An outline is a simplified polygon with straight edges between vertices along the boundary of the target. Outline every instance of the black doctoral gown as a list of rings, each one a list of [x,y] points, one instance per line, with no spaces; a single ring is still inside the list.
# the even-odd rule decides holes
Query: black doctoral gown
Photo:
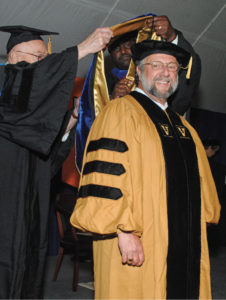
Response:
[[[43,285],[44,269],[48,238],[47,233],[47,226],[49,207],[49,196],[51,173],[55,172],[70,149],[74,135],[72,130],[66,142],[60,142],[70,117],[70,113],[66,113],[68,103],[76,75],[77,61],[77,47],[72,47],[59,54],[52,54],[41,61],[33,64],[22,62],[15,65],[6,65],[1,71],[0,124],[0,218],[1,222],[0,237],[0,298],[43,298]]]

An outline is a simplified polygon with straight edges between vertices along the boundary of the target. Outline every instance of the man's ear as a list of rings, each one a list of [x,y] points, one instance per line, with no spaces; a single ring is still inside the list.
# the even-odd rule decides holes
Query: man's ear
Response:
[[[13,63],[13,60],[14,52],[12,49],[8,54],[8,61],[9,63]]]
[[[134,78],[135,80],[135,84],[138,85],[141,71],[139,67],[137,66],[136,66]]]
[[[139,79],[140,77],[141,71],[139,67],[140,66],[136,66],[136,73],[138,77]]]
[[[18,57],[18,53],[12,49],[9,53],[8,56],[8,62],[11,64],[15,64],[20,61],[21,61],[19,55]]]

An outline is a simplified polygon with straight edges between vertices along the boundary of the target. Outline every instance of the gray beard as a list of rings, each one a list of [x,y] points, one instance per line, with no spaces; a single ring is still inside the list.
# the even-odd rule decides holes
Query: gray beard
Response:
[[[175,83],[170,79],[166,79],[169,80],[170,82],[170,86],[167,92],[163,93],[158,91],[154,83],[155,81],[151,84],[150,83],[148,84],[142,73],[141,76],[141,81],[142,85],[147,92],[152,95],[156,97],[157,98],[164,99],[168,99],[176,90],[178,86],[178,76],[177,74],[177,79]],[[163,77],[159,78],[155,80],[164,79],[166,78]]]

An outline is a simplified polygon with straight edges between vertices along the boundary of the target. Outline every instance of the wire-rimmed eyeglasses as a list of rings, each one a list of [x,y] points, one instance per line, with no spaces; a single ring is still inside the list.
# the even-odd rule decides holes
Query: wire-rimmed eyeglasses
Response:
[[[168,70],[168,71],[173,72],[177,72],[181,66],[178,63],[174,62],[165,63],[158,61],[154,61],[152,62],[142,64],[145,65],[150,65],[152,69],[158,71],[156,70],[161,70],[161,72],[164,68],[164,66],[166,66]]]
[[[25,54],[30,55],[37,58],[38,62],[39,61],[43,59],[48,56],[48,53],[41,53],[37,55],[38,54],[29,53],[21,51],[15,51],[18,52]]]

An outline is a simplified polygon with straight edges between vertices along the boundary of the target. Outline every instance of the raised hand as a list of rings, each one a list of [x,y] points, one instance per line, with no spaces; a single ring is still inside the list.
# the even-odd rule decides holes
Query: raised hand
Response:
[[[107,27],[101,27],[103,28],[98,28],[92,33],[82,42],[78,45],[78,58],[80,59],[84,57],[89,54],[98,52],[99,51],[106,47],[106,46],[110,40],[113,36],[113,32]]]
[[[130,93],[132,86],[133,82],[125,78],[123,78],[115,84],[113,91],[111,95],[111,99],[118,98],[116,97],[121,97],[125,96],[125,95]]]
[[[160,37],[168,42],[169,42],[173,41],[176,37],[176,33],[173,27],[172,26],[170,21],[167,16],[157,16],[155,17],[154,18],[154,30],[158,36],[162,36]],[[153,20],[152,18],[151,18],[146,21],[146,26],[150,28],[152,28]]]

